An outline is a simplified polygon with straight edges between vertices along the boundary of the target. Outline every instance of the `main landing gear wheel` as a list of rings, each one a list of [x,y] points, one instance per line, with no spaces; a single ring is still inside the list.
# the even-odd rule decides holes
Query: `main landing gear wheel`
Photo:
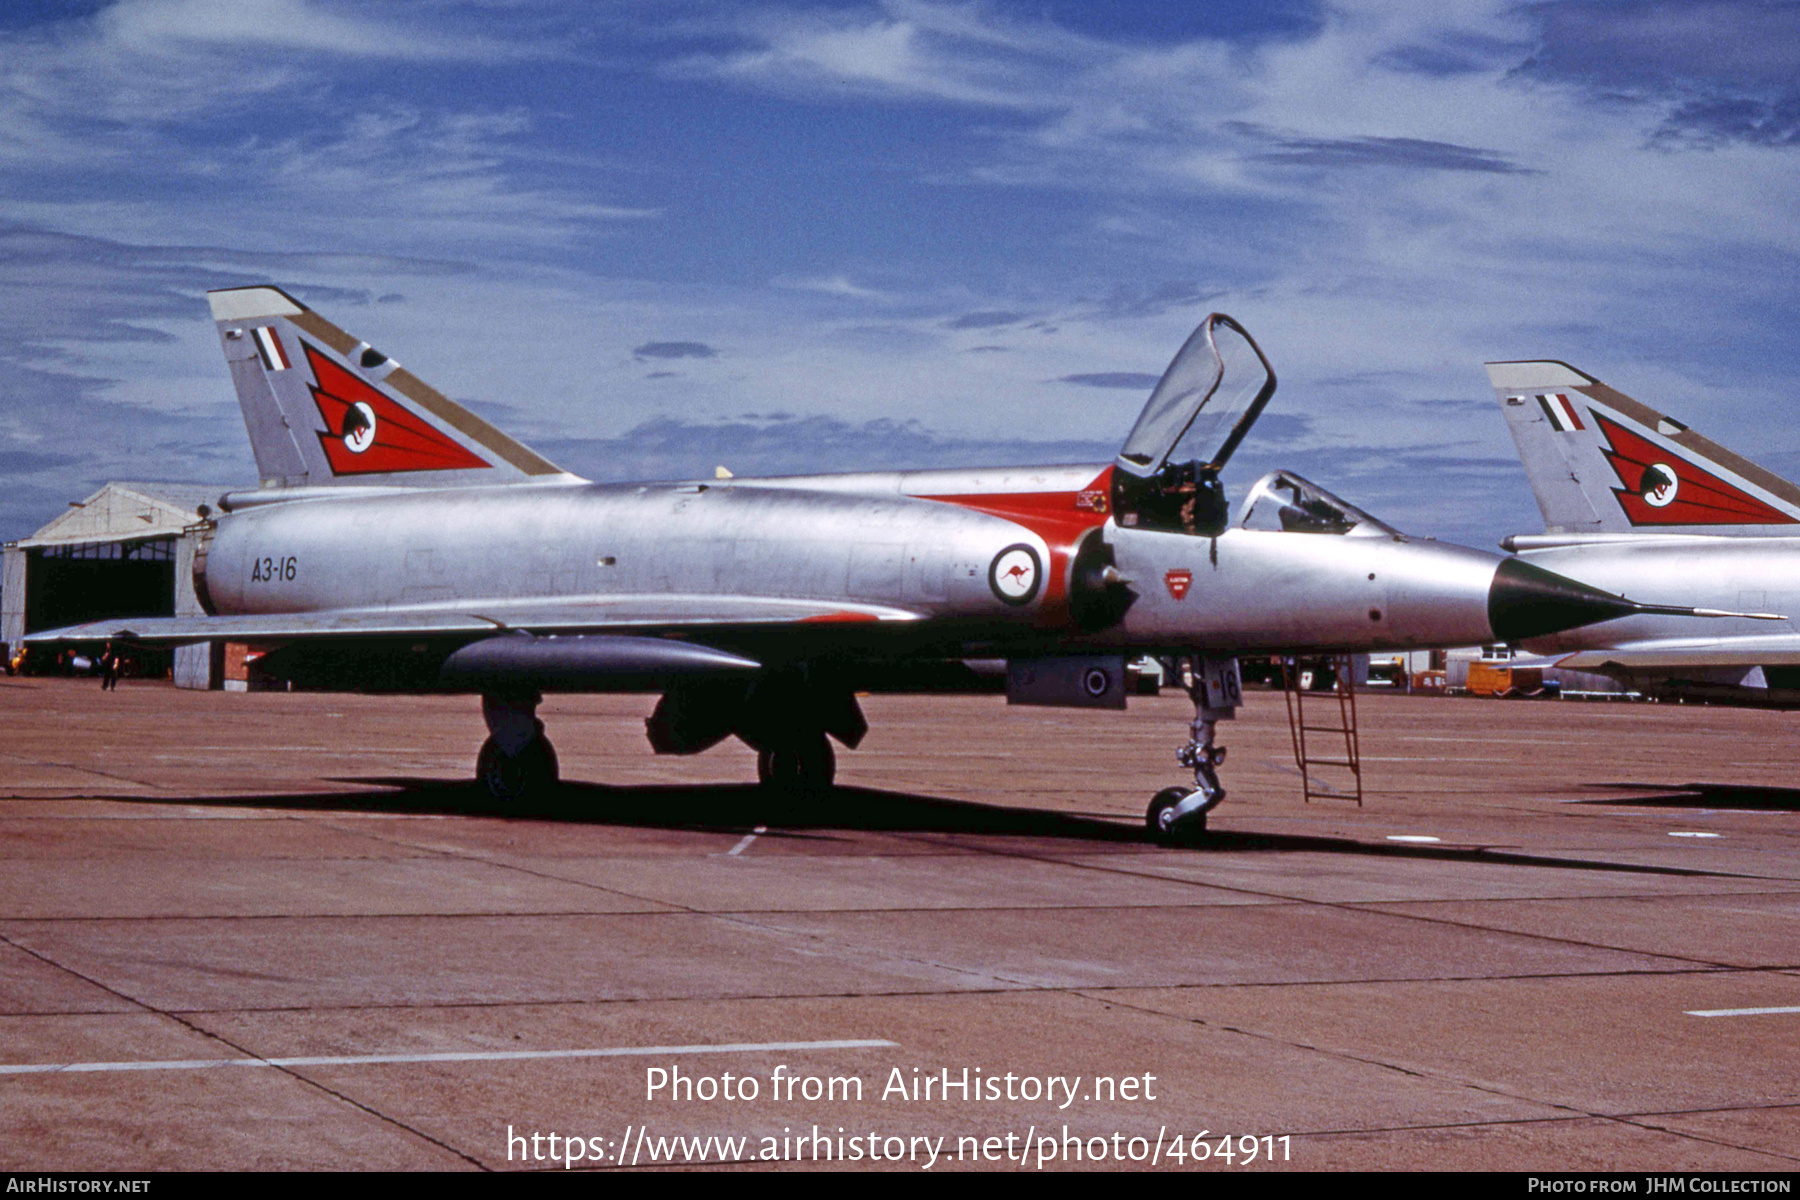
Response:
[[[491,737],[484,742],[477,760],[477,780],[494,800],[511,802],[540,796],[556,784],[559,778],[559,766],[554,749],[546,738],[539,736],[527,743],[518,754],[510,756],[505,754],[495,739]]]
[[[764,749],[758,752],[758,782],[768,789],[790,795],[820,795],[832,789],[835,773],[835,754],[827,737],[822,732],[816,739],[808,738],[795,745]]]
[[[1200,839],[1206,831],[1206,812],[1197,812],[1178,818],[1175,813],[1179,805],[1193,793],[1193,788],[1174,786],[1161,790],[1151,801],[1146,814],[1146,824],[1151,837],[1160,844],[1171,845],[1190,844]]]

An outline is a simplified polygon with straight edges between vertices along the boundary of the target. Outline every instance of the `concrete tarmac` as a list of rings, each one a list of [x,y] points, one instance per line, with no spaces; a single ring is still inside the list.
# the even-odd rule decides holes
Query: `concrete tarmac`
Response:
[[[1228,796],[1202,849],[1161,849],[1140,834],[1150,794],[1182,779],[1172,757],[1192,709],[1176,695],[1134,699],[1129,713],[1008,708],[1000,697],[869,697],[865,748],[840,754],[839,791],[821,803],[774,802],[754,788],[754,756],[735,742],[691,759],[653,757],[642,733],[652,697],[551,697],[542,710],[568,785],[527,810],[493,805],[466,783],[484,731],[474,699],[182,692],[160,683],[2,679],[0,701],[0,1169],[539,1168],[718,1164],[722,1159],[859,1168],[1440,1169],[1793,1172],[1800,1153],[1800,716],[1711,707],[1362,696],[1366,800],[1302,803],[1279,694],[1256,692],[1224,735]]]

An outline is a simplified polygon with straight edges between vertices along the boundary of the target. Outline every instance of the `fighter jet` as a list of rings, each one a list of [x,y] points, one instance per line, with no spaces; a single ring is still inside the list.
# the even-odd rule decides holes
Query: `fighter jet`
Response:
[[[478,693],[490,735],[477,756],[477,779],[497,798],[517,798],[555,783],[558,762],[536,710],[545,691],[632,691],[660,694],[646,731],[657,753],[696,754],[734,734],[757,750],[759,779],[772,787],[817,792],[833,782],[836,741],[854,749],[867,731],[856,692],[902,668],[1004,659],[1013,702],[1123,707],[1125,655],[1182,654],[1197,712],[1180,758],[1195,782],[1159,792],[1146,817],[1155,835],[1176,838],[1199,831],[1222,796],[1214,725],[1238,705],[1238,653],[1337,652],[1520,639],[1641,610],[1641,605],[1489,552],[1412,539],[1295,475],[1276,471],[1254,487],[1234,521],[1218,475],[1276,389],[1275,375],[1254,339],[1229,316],[1210,315],[1180,349],[1112,464],[595,484],[554,466],[276,287],[211,292],[210,304],[250,436],[262,486],[224,494],[205,516],[193,585],[209,616],[114,620],[33,635],[29,640],[235,641],[263,645],[262,671],[310,688]]]
[[[1700,613],[1725,618],[1700,630],[1691,621],[1644,613],[1521,640],[1525,650],[1555,658],[1564,667],[1605,674],[1647,693],[1774,707],[1800,707],[1800,638],[1787,616],[1800,602],[1800,488],[1563,362],[1489,362],[1487,372],[1546,523],[1546,533],[1507,537],[1501,544],[1527,561],[1602,588],[1623,588],[1646,600],[1675,597],[1710,605]]]

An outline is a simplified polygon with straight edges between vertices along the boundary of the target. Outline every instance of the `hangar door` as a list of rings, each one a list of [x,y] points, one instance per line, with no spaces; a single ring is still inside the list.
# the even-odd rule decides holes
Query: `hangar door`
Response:
[[[75,543],[30,548],[26,566],[25,632],[31,632],[120,616],[173,616],[175,603],[175,538],[164,537],[131,541]]]

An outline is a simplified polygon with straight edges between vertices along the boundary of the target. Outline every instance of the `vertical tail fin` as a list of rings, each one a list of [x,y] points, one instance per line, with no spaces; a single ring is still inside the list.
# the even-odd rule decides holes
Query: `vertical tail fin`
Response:
[[[451,485],[514,482],[529,478],[567,476],[559,468],[436,391],[372,347],[344,332],[277,288],[264,286],[211,291],[209,299],[264,486],[332,486],[378,484]]]
[[[1800,533],[1800,488],[1566,364],[1552,361],[1487,363],[1487,371],[1550,533],[1613,533],[1635,531],[1793,537]]]

